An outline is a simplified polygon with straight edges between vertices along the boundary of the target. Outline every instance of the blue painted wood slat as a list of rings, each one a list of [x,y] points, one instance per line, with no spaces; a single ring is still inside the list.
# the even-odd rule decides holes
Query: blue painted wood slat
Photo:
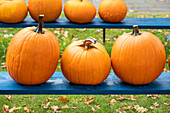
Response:
[[[8,73],[9,72],[0,72],[0,94],[170,94],[170,73],[162,73],[160,77],[158,79],[151,83],[147,85],[141,85],[139,86],[131,85],[121,81],[120,79],[116,77],[114,73],[110,73],[109,77],[102,83],[98,85],[93,86],[79,85],[73,84],[66,80],[61,72],[56,72],[51,78],[51,79],[44,83],[39,85],[31,86],[27,86],[19,84],[13,80],[11,78]]]
[[[44,26],[46,28],[117,28],[128,29],[132,29],[132,25],[138,25],[140,29],[170,29],[170,18],[125,18],[122,22],[118,23],[107,23],[103,22],[100,18],[94,18],[92,22],[85,24],[78,24],[70,22],[65,18],[60,18],[56,21],[51,23],[45,23]],[[0,23],[0,28],[9,28],[7,27],[20,28],[36,26],[39,24],[30,18],[32,17],[27,17],[23,22],[14,24],[10,24]]]

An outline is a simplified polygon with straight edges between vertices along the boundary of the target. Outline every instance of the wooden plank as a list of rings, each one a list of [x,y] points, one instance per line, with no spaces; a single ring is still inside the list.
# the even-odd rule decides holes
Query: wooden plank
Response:
[[[170,94],[170,73],[162,73],[160,77],[158,79],[151,83],[147,85],[141,85],[139,86],[131,85],[121,81],[121,80],[116,77],[114,73],[110,73],[109,77],[102,83],[98,85],[92,86],[79,85],[73,84],[69,82],[66,80],[61,72],[57,72],[52,76],[50,80],[49,80],[45,83],[39,85],[31,86],[27,86],[19,84],[11,79],[11,78],[7,72],[0,72],[0,94]]]
[[[118,23],[107,23],[103,22],[100,18],[95,18],[91,23],[85,24],[78,24],[70,22],[65,18],[60,18],[56,21],[51,23],[45,23],[44,26],[46,28],[115,28],[132,29],[132,25],[138,25],[140,29],[170,29],[170,18],[125,18],[122,22]],[[33,20],[29,17],[27,17],[23,22],[15,24],[8,24],[0,23],[0,28],[6,28],[10,27],[17,28],[22,28],[36,26],[39,24]]]

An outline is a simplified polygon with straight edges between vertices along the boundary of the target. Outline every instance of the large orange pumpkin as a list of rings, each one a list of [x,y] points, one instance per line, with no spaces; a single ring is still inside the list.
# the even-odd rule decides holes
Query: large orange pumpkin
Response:
[[[29,12],[31,16],[34,20],[38,21],[38,18],[40,14],[44,14],[45,15],[43,20],[46,22],[50,22],[54,21],[59,18],[60,15],[62,10],[62,0],[28,0],[28,4]]]
[[[120,22],[126,17],[127,11],[127,5],[121,0],[103,0],[100,4],[98,10],[99,15],[102,20],[106,22]]]
[[[86,40],[82,41],[83,40],[73,42],[73,43],[69,45],[63,53],[63,55],[61,61],[61,68],[63,73],[67,80],[68,80],[73,83],[77,84],[94,85],[98,84],[102,82],[106,79],[110,72],[111,66],[111,61],[109,56],[104,46],[96,41],[95,39],[91,38],[87,38]]]
[[[0,0],[0,22],[7,23],[16,23],[20,22],[25,19],[25,18],[27,15],[28,9],[26,3],[22,0]]]
[[[156,36],[151,33],[147,32],[143,32],[139,33],[137,24],[136,26],[135,24],[133,27],[133,33],[125,33],[116,40],[114,44],[112,49],[111,58],[113,69],[115,73],[119,78],[125,82],[132,84],[139,85],[147,84],[155,80],[161,74],[164,67],[165,66],[166,56],[164,47],[161,41]]]
[[[29,27],[22,30],[17,33],[12,39],[9,45],[7,53],[6,61],[7,69],[9,73],[10,76],[16,81],[22,84],[29,85],[33,85],[43,83],[45,82],[52,76],[56,69],[59,57],[60,52],[58,39],[57,38],[53,33],[45,29],[41,29],[43,25],[42,16],[40,16],[39,25],[37,28],[33,27]]]
[[[94,5],[90,2],[86,0],[70,0],[65,4],[64,9],[64,11],[65,15],[69,21],[70,20],[71,22],[80,23],[87,23],[91,22],[94,18],[96,14],[96,9]]]

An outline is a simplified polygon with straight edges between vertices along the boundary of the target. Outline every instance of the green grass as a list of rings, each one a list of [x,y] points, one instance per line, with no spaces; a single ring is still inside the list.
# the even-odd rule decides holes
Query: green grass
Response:
[[[25,104],[29,109],[34,110],[35,113],[37,113],[44,112],[42,113],[49,112],[53,112],[53,110],[49,108],[48,109],[44,109],[41,105],[50,102],[50,103],[49,107],[53,105],[57,105],[63,112],[80,112],[85,113],[83,112],[90,113],[92,112],[91,108],[94,107],[97,112],[98,113],[112,113],[116,112],[116,109],[118,109],[122,107],[123,105],[130,106],[134,105],[138,105],[141,107],[147,108],[149,113],[153,112],[158,113],[168,113],[168,109],[167,111],[168,105],[163,104],[170,101],[170,97],[161,95],[159,97],[161,98],[157,99],[150,99],[152,98],[145,96],[147,95],[135,95],[135,98],[138,98],[138,100],[122,100],[118,101],[113,105],[108,105],[109,102],[113,99],[115,99],[119,97],[116,95],[72,95],[68,95],[67,98],[71,100],[68,102],[62,102],[57,99],[61,96],[59,95],[47,95],[49,96],[43,95],[33,95],[35,96],[29,95],[12,95],[12,98],[9,100],[6,99],[4,95],[1,95],[0,98],[1,99],[0,103],[0,107],[1,111],[3,109],[2,105],[8,105],[10,109],[11,108],[15,106],[16,107],[21,107]],[[89,97],[93,97],[95,98],[93,102],[89,104],[85,104],[84,102],[87,98],[91,98]],[[70,108],[68,109],[61,109],[62,105],[63,106],[67,104],[70,107],[77,107],[77,109]],[[155,103],[156,101],[159,105],[160,106],[156,107],[151,103]],[[130,110],[132,113],[136,113],[136,111],[137,110],[134,109]],[[96,105],[100,105],[100,109],[97,109]],[[127,97],[129,98],[131,96],[122,95],[123,97]],[[23,108],[22,110],[18,110],[18,112],[24,112]],[[154,109],[150,109],[150,105],[154,107]],[[47,98],[50,98],[51,100],[46,101]]]

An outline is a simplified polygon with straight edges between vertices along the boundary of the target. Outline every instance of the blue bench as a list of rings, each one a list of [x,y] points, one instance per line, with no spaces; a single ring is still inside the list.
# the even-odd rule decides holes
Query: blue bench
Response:
[[[132,29],[133,24],[134,25],[138,25],[140,29],[170,29],[170,18],[125,18],[122,22],[118,23],[107,23],[103,22],[100,18],[95,18],[91,23],[85,24],[78,24],[69,22],[66,18],[59,18],[58,20],[52,23],[45,23],[44,26],[46,28],[99,28],[103,29],[103,43],[105,43],[105,29],[107,28],[112,29],[110,28],[117,29]],[[15,24],[8,24],[0,23],[0,28],[5,28],[9,27],[16,28],[22,28],[36,26],[39,24],[30,18],[32,17],[27,17],[23,22]]]
[[[51,79],[44,83],[39,85],[31,86],[27,86],[19,84],[13,80],[12,79],[7,72],[0,72],[0,94],[170,94],[170,73],[162,73],[160,77],[155,81],[151,83],[146,85],[136,86],[128,84],[122,81],[118,78],[116,76],[114,73],[110,73],[109,77],[102,83],[94,86],[90,86],[80,85],[73,84],[66,80],[61,72],[56,72],[51,78]]]
[[[109,77],[102,83],[94,86],[76,85],[69,82],[65,79],[61,72],[56,72],[52,77],[52,78],[45,83],[39,85],[33,86],[26,86],[19,84],[12,80],[7,72],[0,72],[0,94],[170,94],[170,73],[162,73],[160,77],[155,81],[147,85],[137,86],[131,85],[121,81],[120,79],[116,77],[114,73],[110,73]],[[99,28],[103,29],[103,42],[105,42],[105,29],[107,28],[122,29],[132,29],[132,25],[136,24],[137,25],[138,25],[140,29],[170,29],[170,18],[127,18],[120,23],[106,23],[101,20],[102,19],[96,18],[90,23],[86,24],[77,24],[69,22],[66,18],[59,18],[56,22],[50,23],[45,23],[44,26],[46,28]],[[26,27],[37,26],[38,24],[39,23],[33,21],[30,17],[27,17],[23,22],[15,24],[8,24],[0,23],[0,28],[22,28]]]

